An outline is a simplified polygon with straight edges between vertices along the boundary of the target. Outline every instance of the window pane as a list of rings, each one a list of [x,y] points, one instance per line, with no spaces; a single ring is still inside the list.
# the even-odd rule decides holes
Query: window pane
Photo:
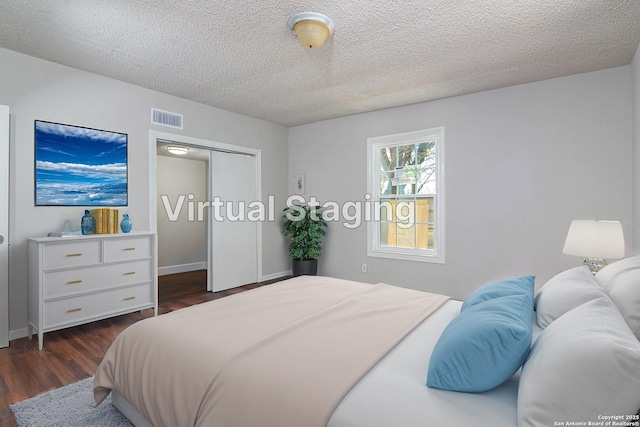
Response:
[[[416,185],[420,172],[418,168],[414,165],[409,165],[401,168],[397,168],[394,172],[394,178],[393,182],[396,186],[397,190],[396,194],[403,194],[407,195],[415,193]]]
[[[395,223],[380,223],[380,245],[387,246],[396,247],[396,227]]]
[[[414,249],[416,248],[416,239],[415,237],[416,227],[417,226],[413,225],[409,227],[397,227],[397,247],[407,248]]]
[[[417,159],[416,163],[419,165],[425,165],[434,166],[436,157],[436,149],[435,142],[429,142],[427,143],[419,143],[417,151]]]
[[[415,217],[417,222],[421,223],[425,223],[429,222],[429,201],[434,199],[417,199],[415,203],[416,203],[416,213]]]
[[[414,194],[416,186],[417,168],[416,164],[417,146],[414,144],[409,144],[395,147],[397,159],[392,182],[396,189],[395,194]]]
[[[433,240],[433,227],[427,224],[416,224],[417,249],[427,249],[431,250],[434,249]]]
[[[393,148],[384,147],[379,150],[380,160],[380,165],[382,170],[393,170],[395,166],[395,161],[392,162],[392,159],[396,159],[392,152]]]
[[[429,223],[434,224],[437,222],[436,213],[436,199],[434,198],[428,198],[429,208]]]
[[[397,163],[396,161],[396,166],[402,168],[407,166],[416,165],[416,144],[410,144],[408,145],[404,145],[396,147],[396,151],[398,158]]]
[[[391,181],[390,174],[382,172],[380,176],[380,195],[393,194],[392,191]]]
[[[379,220],[383,222],[387,222],[394,221],[394,213],[395,199],[384,199],[380,201],[379,208]]]
[[[431,168],[427,167],[420,167],[417,175],[415,193],[418,194],[436,194],[436,171],[435,167]]]
[[[399,163],[401,154],[399,155],[398,147],[389,147],[381,148],[379,152],[380,160],[380,167],[382,171],[392,171],[398,167],[402,167]]]
[[[401,199],[403,200],[398,201],[395,207],[395,217],[400,227],[402,227],[413,224],[415,221],[415,201],[413,200]]]

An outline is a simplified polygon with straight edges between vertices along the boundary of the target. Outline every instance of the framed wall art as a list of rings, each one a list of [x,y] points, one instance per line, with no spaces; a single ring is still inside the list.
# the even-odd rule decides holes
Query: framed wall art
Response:
[[[35,120],[34,132],[35,148],[35,206],[128,206],[127,134],[78,126]]]

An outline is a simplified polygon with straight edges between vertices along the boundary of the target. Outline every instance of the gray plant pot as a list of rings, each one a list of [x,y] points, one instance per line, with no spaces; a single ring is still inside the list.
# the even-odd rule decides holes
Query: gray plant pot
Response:
[[[303,260],[305,261],[297,260],[292,260],[292,273],[294,277],[305,275],[317,275],[317,259],[312,260]]]

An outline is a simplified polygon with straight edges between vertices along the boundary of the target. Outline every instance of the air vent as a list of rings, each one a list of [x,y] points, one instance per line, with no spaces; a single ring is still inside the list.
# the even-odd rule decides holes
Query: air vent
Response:
[[[183,129],[183,115],[152,108],[151,111],[151,123],[154,124],[174,128],[179,129]]]

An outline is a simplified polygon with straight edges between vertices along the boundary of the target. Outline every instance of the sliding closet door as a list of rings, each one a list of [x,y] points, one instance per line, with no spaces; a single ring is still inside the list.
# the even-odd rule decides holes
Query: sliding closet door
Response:
[[[218,200],[223,203],[219,208],[208,208],[213,217],[211,221],[209,244],[209,285],[214,292],[256,282],[258,278],[257,258],[258,228],[256,222],[248,221],[246,213],[250,207],[250,203],[257,200],[257,165],[255,157],[246,155],[216,151],[210,153],[210,201],[214,202]]]

